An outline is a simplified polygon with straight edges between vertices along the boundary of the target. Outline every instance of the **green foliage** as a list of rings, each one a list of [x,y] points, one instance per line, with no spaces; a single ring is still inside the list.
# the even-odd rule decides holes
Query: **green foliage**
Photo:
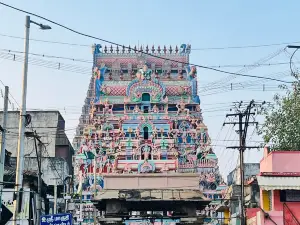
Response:
[[[298,78],[297,81],[293,85],[293,90],[289,90],[285,87],[281,87],[287,90],[286,95],[283,96],[275,95],[274,99],[275,103],[273,107],[265,111],[265,121],[259,133],[263,135],[264,141],[272,144],[272,150],[285,150],[287,151],[300,150],[300,83]]]

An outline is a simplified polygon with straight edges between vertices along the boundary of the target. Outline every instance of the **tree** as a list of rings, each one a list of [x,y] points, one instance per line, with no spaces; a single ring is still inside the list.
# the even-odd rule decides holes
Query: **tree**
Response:
[[[287,150],[291,151],[296,150],[300,150],[300,83],[298,78],[296,77],[297,81],[293,85],[293,90],[288,90],[287,87],[281,87],[287,89],[286,95],[283,96],[275,95],[274,99],[275,103],[273,107],[269,109],[265,110],[265,121],[260,130],[259,133],[263,135],[264,141],[267,143],[271,143],[272,150]]]

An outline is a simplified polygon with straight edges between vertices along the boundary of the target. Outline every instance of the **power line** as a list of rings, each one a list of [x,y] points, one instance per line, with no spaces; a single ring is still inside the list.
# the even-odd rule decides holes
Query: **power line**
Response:
[[[195,48],[191,50],[197,50],[201,51],[208,50],[219,50],[232,49],[236,49],[253,48],[265,47],[276,46],[285,46],[291,44],[295,44],[300,43],[300,41],[296,41],[292,42],[285,42],[277,43],[267,44],[251,45],[235,46],[220,47],[216,47],[200,48]]]
[[[80,62],[92,64],[94,62],[90,60],[81,59],[77,59],[68,57],[58,56],[49,55],[37,53],[27,53],[30,55],[37,56],[45,58],[50,58],[61,59],[70,60],[76,62]],[[24,54],[24,52],[23,51],[19,51],[7,49],[0,49],[2,51],[8,52],[11,53],[15,53]]]
[[[235,46],[215,47],[192,48],[191,50],[196,51],[216,50],[236,49],[256,48],[264,47],[279,46],[285,46],[291,44],[295,44],[300,43],[300,41],[293,41],[291,42],[285,42],[268,44],[248,45]],[[91,47],[90,45],[86,44],[82,44],[66,42],[55,41],[45,40],[31,38],[28,40],[39,42],[55,44],[67,45],[71,46],[86,47]],[[16,36],[0,33],[0,36],[11,38],[24,40],[25,39],[24,37]]]
[[[29,58],[29,64],[46,68],[64,71],[81,74],[88,75],[90,75],[90,68],[79,67],[73,65],[50,61],[43,60],[31,58]],[[204,88],[208,85],[203,86],[205,87],[199,87],[203,90],[199,90],[201,93],[208,92],[207,94],[200,94],[203,96],[211,95],[221,93],[223,93],[231,90],[232,91],[246,89],[250,90],[249,87],[243,87],[247,85],[249,86],[253,86],[254,85],[249,85],[247,84],[254,83],[262,83],[259,81],[251,81],[249,82],[244,84],[243,82],[241,83],[229,83],[225,85],[217,86],[208,88]],[[16,54],[8,55],[12,53],[8,53],[4,55],[0,53],[0,58],[2,58],[13,61],[18,62],[23,62],[23,56],[15,55]],[[262,86],[262,88],[253,90],[252,88],[252,91],[265,91],[265,92],[269,91],[280,90],[277,88],[265,86]],[[213,90],[222,90],[220,91],[216,91],[210,92]],[[237,87],[232,85],[237,85],[242,87]],[[282,77],[281,75],[277,77]],[[271,78],[275,80],[277,79]],[[232,87],[229,86],[231,85]]]
[[[283,52],[284,52],[284,49],[279,49],[272,53],[254,62],[254,66],[249,66],[245,68],[238,70],[237,73],[245,73],[257,68],[258,67],[257,64],[265,63],[270,60],[277,56]],[[219,81],[211,82],[206,85],[206,89],[209,88],[222,85],[236,78],[236,76],[235,75],[231,75],[224,78],[221,78]]]
[[[254,75],[243,74],[226,71],[218,69],[200,65],[196,64],[183,62],[176,60],[170,59],[156,55],[129,47],[107,40],[100,38],[87,34],[77,31],[59,23],[46,18],[41,16],[12,6],[4,3],[0,1],[0,4],[10,8],[39,18],[49,22],[63,28],[79,35],[87,37],[114,45],[120,47],[127,48],[125,49],[133,50],[146,55],[157,58],[183,64],[197,67],[222,73],[234,75],[236,76],[249,77],[260,79],[271,80],[280,82],[285,83],[292,83],[294,82],[285,81],[277,79],[267,77],[263,77]]]
[[[53,41],[46,40],[36,39],[30,38],[29,40],[39,42],[49,43],[56,44],[67,45],[72,46],[87,47],[92,47],[89,45],[82,44],[72,43],[63,42]],[[0,34],[0,36],[12,38],[16,39],[20,39],[24,40],[25,39],[24,37],[12,36],[13,35]]]
[[[216,68],[238,68],[253,67],[270,66],[287,65],[291,63],[289,62],[275,62],[273,63],[263,63],[243,64],[235,64],[215,65],[211,65],[207,67]],[[75,62],[79,62],[84,63],[93,64],[93,61],[85,59],[79,59],[61,56],[50,55],[38,53],[29,53],[27,54],[31,55],[44,58],[49,58],[60,59],[69,60]],[[0,49],[0,51],[4,51],[10,53],[15,53],[22,54],[25,52],[21,51],[14,50],[8,49]],[[293,62],[296,63],[300,63],[300,61],[296,61],[298,62]],[[11,55],[14,56],[14,54]]]

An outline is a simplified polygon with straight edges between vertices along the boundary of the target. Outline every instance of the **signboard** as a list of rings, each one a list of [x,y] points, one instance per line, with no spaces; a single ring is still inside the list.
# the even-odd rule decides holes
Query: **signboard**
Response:
[[[56,214],[52,215],[45,215],[41,216],[41,225],[72,225],[72,214]]]

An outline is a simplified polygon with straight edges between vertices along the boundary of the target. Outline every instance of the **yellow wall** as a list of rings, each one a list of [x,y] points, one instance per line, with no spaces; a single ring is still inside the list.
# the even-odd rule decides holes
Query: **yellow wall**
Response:
[[[262,205],[263,210],[268,211],[270,211],[270,205],[269,192],[265,190],[262,190],[262,199],[263,207]]]
[[[226,208],[224,212],[224,216],[225,220],[224,218],[224,224],[229,224],[230,213],[228,208],[227,209]]]

